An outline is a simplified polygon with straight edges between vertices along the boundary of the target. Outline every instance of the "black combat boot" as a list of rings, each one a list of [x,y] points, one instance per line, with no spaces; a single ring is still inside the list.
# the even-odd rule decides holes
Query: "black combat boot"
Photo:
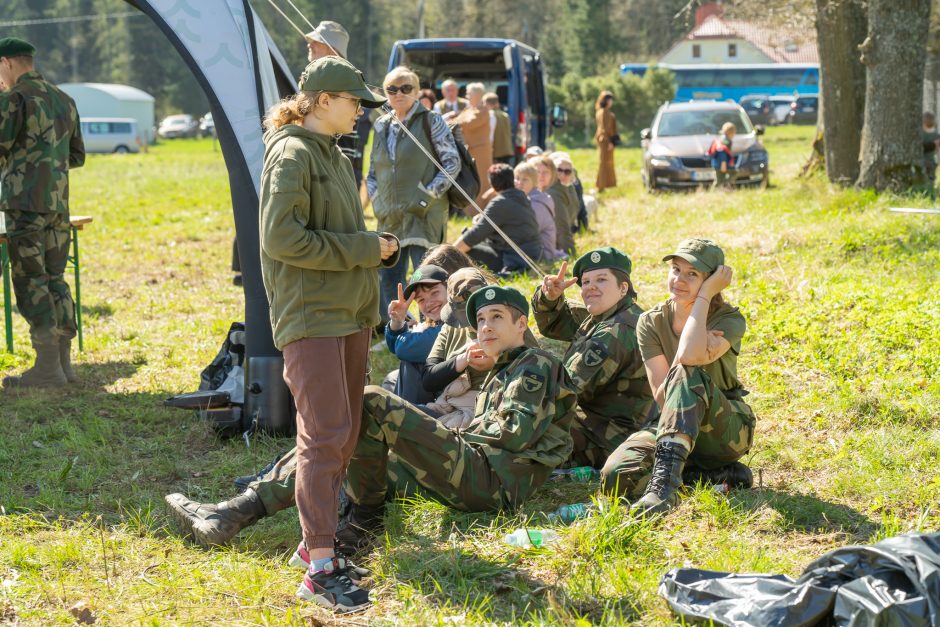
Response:
[[[204,548],[216,545],[223,545],[236,535],[240,530],[249,526],[267,515],[262,502],[256,493],[249,489],[237,497],[214,505],[195,502],[178,493],[165,496],[165,500],[175,521],[183,532]]]
[[[358,505],[354,503],[350,503],[348,511],[339,521],[335,536],[335,547],[337,554],[352,557],[366,553],[370,547],[374,536],[383,528],[385,504],[373,505]]]
[[[631,514],[648,517],[667,513],[678,505],[679,500],[678,491],[682,485],[682,472],[689,453],[688,449],[680,443],[660,440],[657,444],[655,452],[655,460],[650,480],[644,495],[631,506]]]
[[[713,469],[704,469],[694,466],[687,468],[683,473],[682,478],[685,485],[695,485],[699,483],[716,485],[727,484],[730,489],[750,489],[753,485],[753,474],[750,468],[741,462],[736,461],[721,467]]]

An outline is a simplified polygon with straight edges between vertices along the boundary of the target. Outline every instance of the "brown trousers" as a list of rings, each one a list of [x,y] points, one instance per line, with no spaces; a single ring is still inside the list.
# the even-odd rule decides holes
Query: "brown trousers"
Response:
[[[337,522],[338,498],[345,472],[358,440],[362,417],[363,396],[371,331],[366,329],[345,337],[307,338],[293,342],[284,347],[284,378],[294,398],[297,410],[297,468],[295,496],[304,541],[308,549],[332,548]]]

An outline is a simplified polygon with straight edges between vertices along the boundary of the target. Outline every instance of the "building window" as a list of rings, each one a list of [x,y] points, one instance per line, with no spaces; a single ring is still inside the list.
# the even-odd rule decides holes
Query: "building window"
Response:
[[[737,57],[737,47],[736,43],[729,43],[728,46],[728,57],[731,58]]]
[[[693,44],[692,49],[692,57],[695,58],[701,58],[701,46],[698,44]]]

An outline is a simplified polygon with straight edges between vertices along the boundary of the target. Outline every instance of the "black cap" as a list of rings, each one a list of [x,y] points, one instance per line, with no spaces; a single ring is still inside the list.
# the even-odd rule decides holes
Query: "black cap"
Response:
[[[448,279],[448,275],[445,270],[435,265],[427,264],[419,267],[412,275],[409,281],[403,292],[405,299],[410,298],[412,293],[421,285],[429,285],[441,283],[446,283]]]

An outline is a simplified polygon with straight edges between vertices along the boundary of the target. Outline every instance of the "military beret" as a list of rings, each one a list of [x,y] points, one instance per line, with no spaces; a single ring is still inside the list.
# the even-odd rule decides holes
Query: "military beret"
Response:
[[[587,271],[606,268],[610,269],[619,270],[625,273],[629,276],[632,270],[632,263],[630,259],[626,254],[615,248],[610,246],[589,251],[578,258],[573,267],[573,274],[578,280],[578,284],[580,285],[582,274]]]
[[[421,266],[415,270],[403,292],[405,299],[410,298],[412,293],[421,285],[430,285],[447,282],[448,276],[447,272],[438,266],[431,264],[427,264]]]
[[[702,238],[689,238],[680,243],[676,252],[663,258],[663,261],[669,261],[674,258],[682,258],[700,271],[710,273],[715,271],[719,266],[724,264],[724,252],[714,241]]]
[[[467,302],[466,313],[468,320],[473,328],[477,328],[476,316],[479,309],[492,305],[505,305],[516,309],[527,316],[529,312],[529,306],[526,298],[516,288],[497,286],[486,286],[473,293]]]
[[[15,37],[8,37],[0,39],[0,57],[30,56],[34,55],[36,51],[35,47],[26,41]]]

